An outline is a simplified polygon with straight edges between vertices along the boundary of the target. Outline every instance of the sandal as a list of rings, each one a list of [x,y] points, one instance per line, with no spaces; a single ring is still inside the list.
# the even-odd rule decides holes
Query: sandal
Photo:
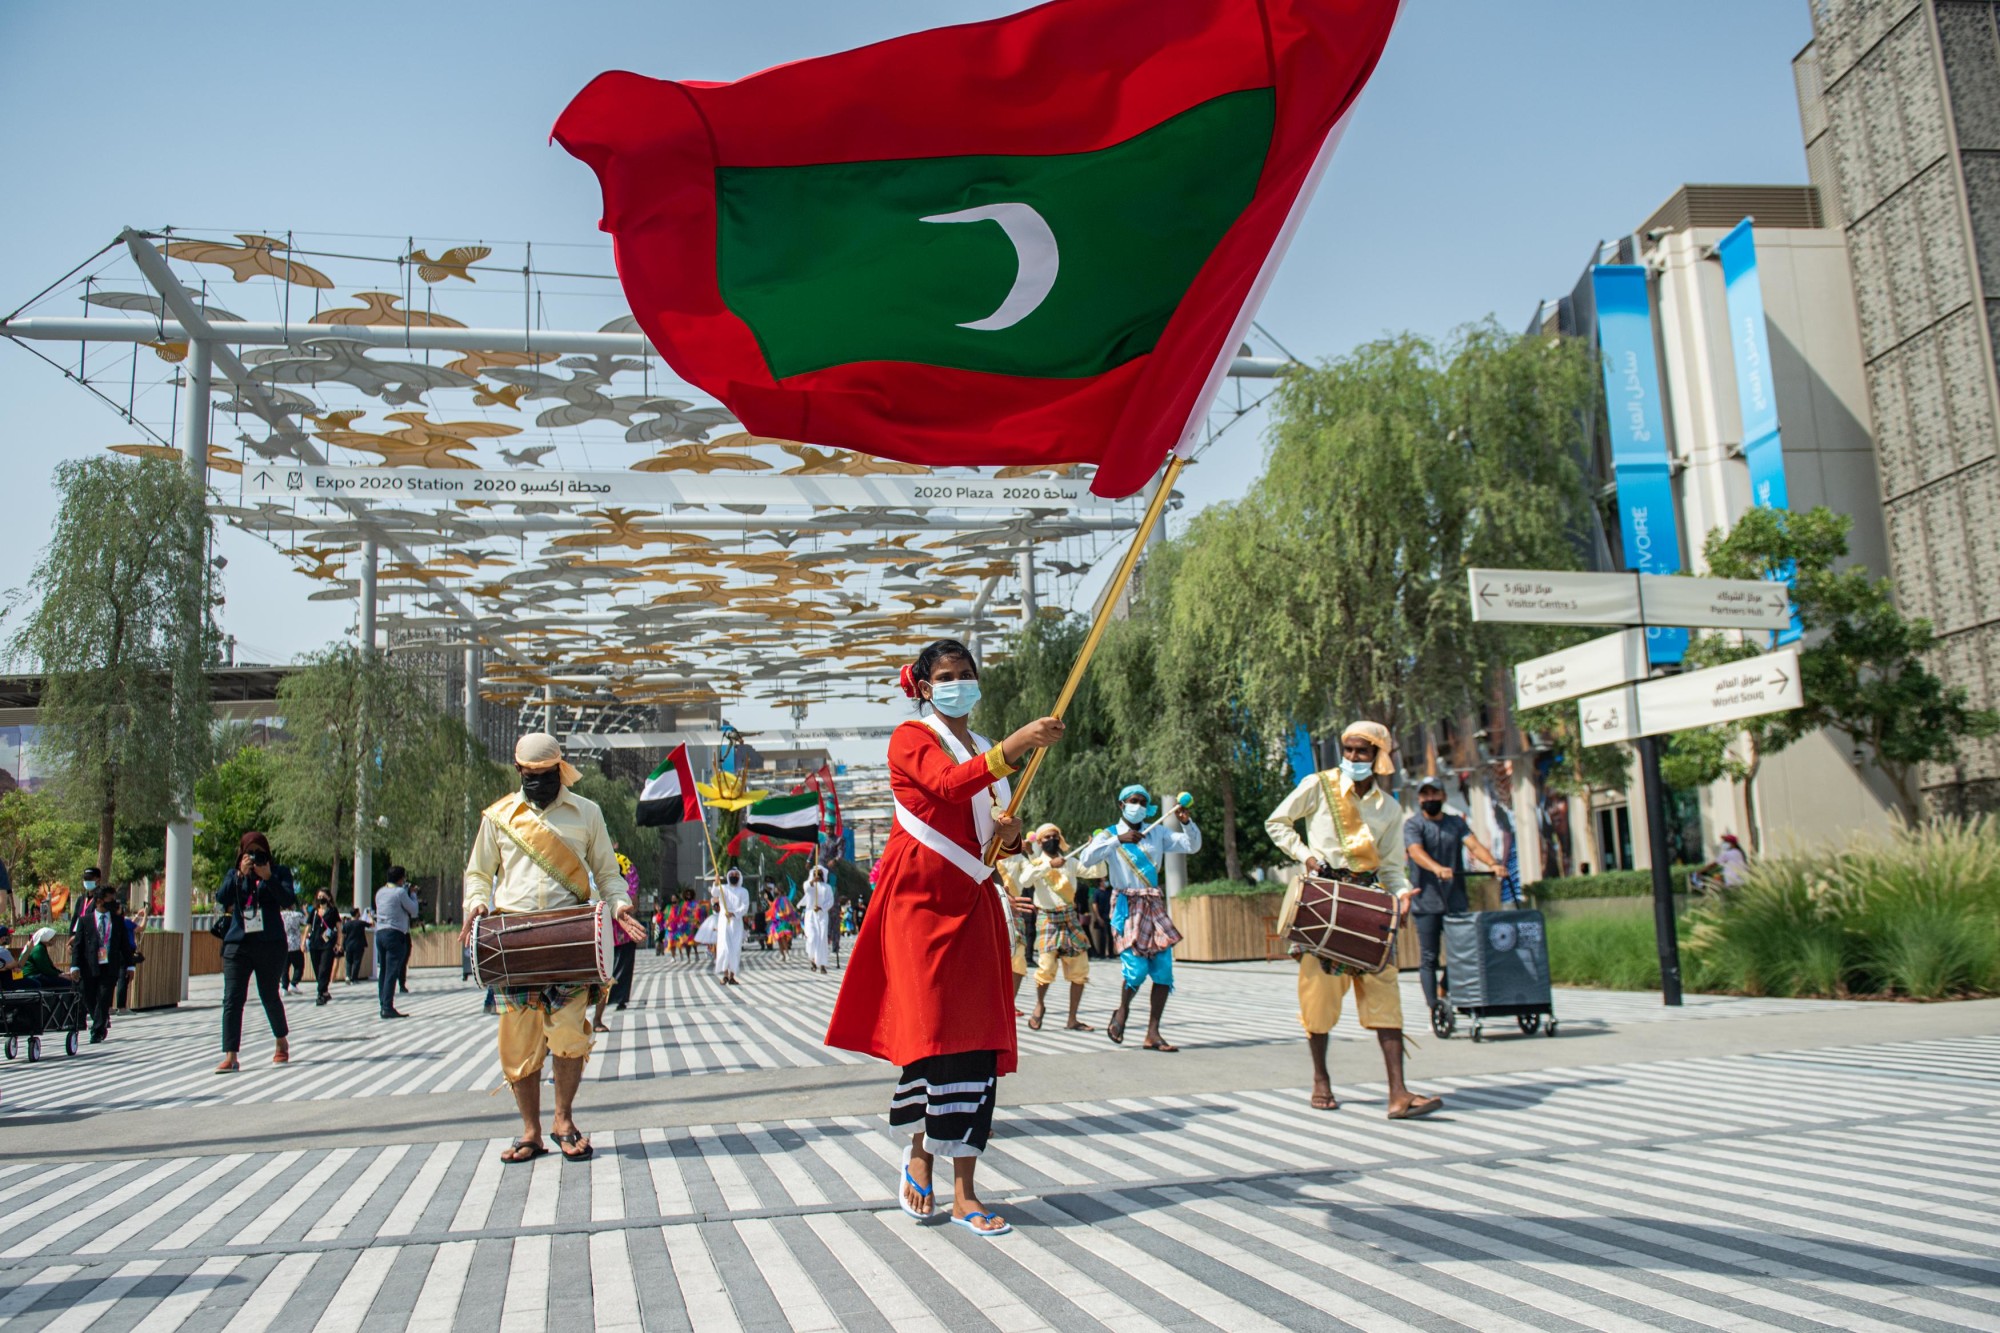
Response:
[[[1041,1029],[1044,1019],[1044,1013],[1038,1010],[1036,1013],[1029,1017],[1027,1025],[1031,1030],[1038,1031]]]
[[[996,1214],[989,1212],[974,1212],[961,1216],[953,1216],[950,1221],[986,1238],[1009,1234],[1013,1228]],[[998,1221],[1000,1225],[988,1228],[977,1225],[979,1219]]]
[[[524,1163],[549,1154],[549,1150],[543,1143],[522,1137],[515,1140],[508,1148],[501,1150],[500,1157],[503,1163],[512,1164]]]
[[[274,1064],[285,1064],[289,1062],[289,1049],[287,1040],[281,1039],[276,1044],[273,1059]]]
[[[933,1190],[931,1186],[919,1185],[909,1171],[913,1156],[913,1147],[906,1145],[903,1156],[902,1182],[921,1199],[928,1200],[932,1197]],[[910,1202],[899,1184],[897,1195],[899,1206],[904,1213],[922,1223],[928,1223],[935,1220],[935,1212],[928,1213],[920,1211]]]
[[[1166,1053],[1177,1053],[1179,1048],[1163,1041],[1146,1043],[1142,1046],[1142,1050],[1155,1051]]]
[[[573,1130],[566,1134],[556,1133],[551,1136],[559,1147],[566,1162],[580,1162],[589,1160],[594,1154],[594,1147],[585,1140],[585,1136],[581,1130]],[[581,1142],[580,1150],[572,1151]]]
[[[1325,1094],[1317,1093],[1312,1094],[1310,1102],[1312,1109],[1323,1111],[1331,1111],[1338,1110],[1340,1106],[1336,1096],[1330,1092]]]
[[[234,1053],[229,1053],[216,1067],[214,1073],[225,1074],[240,1072],[240,1064],[237,1057]]]
[[[1080,1021],[1073,1020],[1066,1023],[1066,1030],[1089,1032],[1095,1031],[1094,1027]]]
[[[1115,1014],[1107,1024],[1106,1035],[1111,1042],[1122,1045],[1125,1034],[1126,1023]]]
[[[1414,1100],[1406,1107],[1388,1112],[1387,1119],[1398,1120],[1420,1118],[1429,1115],[1443,1107],[1442,1097],[1421,1097]]]

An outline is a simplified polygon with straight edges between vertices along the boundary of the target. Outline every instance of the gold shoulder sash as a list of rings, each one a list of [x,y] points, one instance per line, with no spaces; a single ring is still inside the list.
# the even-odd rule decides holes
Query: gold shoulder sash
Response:
[[[569,889],[580,902],[590,899],[590,877],[584,862],[560,835],[540,817],[519,792],[502,797],[482,813],[499,832],[517,845],[527,857],[546,873]]]
[[[1349,870],[1358,873],[1373,872],[1380,868],[1380,853],[1372,833],[1365,823],[1351,784],[1344,781],[1336,786],[1323,770],[1319,775],[1323,798],[1342,837],[1344,859]]]

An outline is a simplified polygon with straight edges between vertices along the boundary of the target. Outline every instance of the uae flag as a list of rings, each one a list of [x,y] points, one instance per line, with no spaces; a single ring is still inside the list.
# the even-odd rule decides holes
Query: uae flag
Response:
[[[936,466],[1098,464],[1093,491],[1119,497],[1141,488],[1173,450],[1190,444],[1346,115],[1387,42],[1397,0],[1057,0],[1009,17],[911,35],[721,83],[664,81],[622,71],[598,76],[559,117],[553,138],[597,172],[624,291],[639,325],[678,373],[724,401],[750,431]]]
[[[686,822],[704,822],[704,814],[688,758],[686,744],[677,746],[647,778],[637,803],[637,823],[643,826],[671,825]]]
[[[820,819],[819,796],[815,791],[800,794],[772,797],[747,807],[743,814],[743,831],[786,842],[812,842],[816,837]]]

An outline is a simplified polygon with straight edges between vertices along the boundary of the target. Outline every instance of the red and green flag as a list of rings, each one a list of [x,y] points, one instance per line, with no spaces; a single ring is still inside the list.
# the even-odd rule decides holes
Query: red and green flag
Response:
[[[623,287],[639,325],[678,373],[724,401],[752,433],[846,447],[931,466],[1097,463],[1096,492],[1116,496],[1139,490],[1172,450],[1190,442],[1348,111],[1381,54],[1397,0],[1056,0],[1005,19],[928,31],[722,83],[662,81],[620,71],[599,76],[562,112],[553,137],[598,173]]]

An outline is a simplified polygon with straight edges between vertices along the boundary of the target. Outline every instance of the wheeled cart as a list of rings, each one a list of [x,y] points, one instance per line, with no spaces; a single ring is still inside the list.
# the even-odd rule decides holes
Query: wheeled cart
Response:
[[[13,1060],[24,1044],[29,1062],[41,1059],[43,1036],[63,1031],[65,1052],[72,1057],[77,1053],[80,1034],[85,1025],[86,1015],[81,992],[73,986],[62,985],[48,988],[22,987],[0,992],[0,1032],[4,1032],[4,1052],[7,1059]]]
[[[1487,1020],[1512,1017],[1523,1034],[1556,1034],[1557,1020],[1552,1006],[1546,928],[1541,912],[1534,910],[1503,910],[1447,915],[1444,921],[1443,937],[1445,1002],[1432,1008],[1432,1030],[1440,1039],[1454,1036],[1460,1014],[1472,1019],[1471,1039],[1481,1042]]]

